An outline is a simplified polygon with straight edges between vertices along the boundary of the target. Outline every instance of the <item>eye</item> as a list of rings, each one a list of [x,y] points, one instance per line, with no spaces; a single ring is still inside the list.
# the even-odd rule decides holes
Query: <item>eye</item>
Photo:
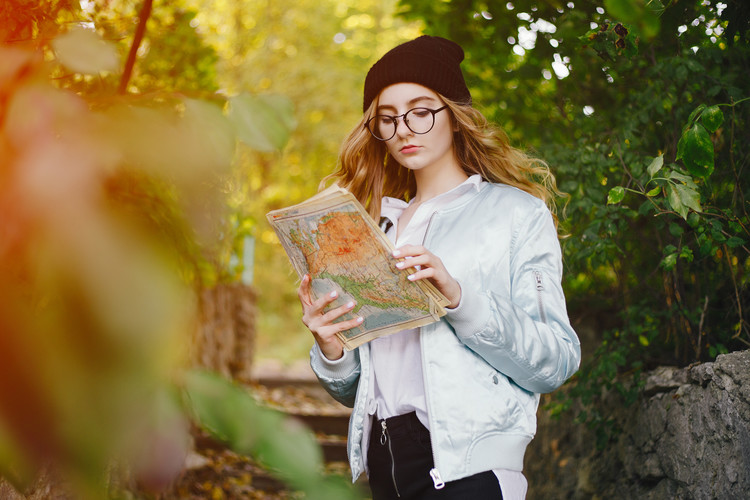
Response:
[[[385,115],[377,115],[376,117],[376,121],[378,125],[383,126],[390,125],[394,122],[394,118],[393,116]]]
[[[411,112],[415,117],[420,118],[424,118],[430,115],[431,113],[430,109],[424,108],[416,108],[411,111]]]

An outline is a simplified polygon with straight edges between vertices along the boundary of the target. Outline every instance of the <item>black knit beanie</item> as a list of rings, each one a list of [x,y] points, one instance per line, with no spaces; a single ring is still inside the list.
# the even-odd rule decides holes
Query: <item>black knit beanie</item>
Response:
[[[404,82],[418,83],[450,99],[466,104],[471,104],[471,95],[466,85],[459,65],[464,58],[464,50],[456,43],[441,37],[424,35],[393,48],[371,67],[366,77],[364,88],[363,111],[366,111],[381,90],[392,84]]]

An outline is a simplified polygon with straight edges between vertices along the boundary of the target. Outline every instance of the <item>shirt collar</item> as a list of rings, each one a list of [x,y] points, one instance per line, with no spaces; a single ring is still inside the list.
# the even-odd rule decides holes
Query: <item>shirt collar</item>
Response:
[[[456,199],[471,191],[478,192],[486,181],[483,180],[480,174],[473,174],[458,186],[429,200],[425,203],[441,205],[443,201],[448,202]],[[408,203],[401,199],[390,197],[383,197],[381,205],[381,217],[386,217],[395,221],[411,202]]]

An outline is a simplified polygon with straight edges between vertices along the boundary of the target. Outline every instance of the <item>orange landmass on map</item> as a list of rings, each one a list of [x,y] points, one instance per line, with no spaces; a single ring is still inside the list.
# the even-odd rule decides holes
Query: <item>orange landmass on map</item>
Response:
[[[315,237],[316,249],[310,242],[306,242],[303,249],[310,274],[315,277],[323,272],[331,274],[347,274],[345,269],[336,269],[336,262],[362,263],[357,271],[362,273],[361,280],[376,280],[391,270],[374,268],[374,264],[382,262],[381,251],[376,242],[366,237],[367,233],[366,222],[357,214],[346,212],[333,212],[326,221],[320,223]],[[408,281],[404,273],[399,273],[399,288],[402,292],[397,300],[407,307],[421,307],[421,295],[410,296],[414,289],[414,284]],[[356,292],[361,298],[373,303],[391,303],[394,299],[385,295],[376,286],[372,288],[362,288]],[[365,276],[368,271],[371,275]]]
[[[366,231],[365,222],[357,215],[342,212],[331,214],[330,218],[319,224],[316,238],[317,248],[315,257],[307,260],[311,274],[316,275],[323,271],[336,272],[330,268],[331,263],[339,262],[342,257],[351,262],[370,262],[379,255],[377,246],[371,241],[363,237]]]

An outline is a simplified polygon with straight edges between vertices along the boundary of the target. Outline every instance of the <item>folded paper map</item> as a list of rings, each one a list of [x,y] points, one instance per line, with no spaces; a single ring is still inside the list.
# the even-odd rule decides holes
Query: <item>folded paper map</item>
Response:
[[[356,307],[339,320],[344,320],[362,316],[364,320],[361,325],[338,334],[345,348],[349,350],[378,337],[438,321],[445,313],[444,307],[449,301],[427,280],[412,282],[407,278],[415,269],[399,269],[394,266],[398,261],[392,257],[393,245],[362,206],[350,192],[337,186],[333,186],[299,204],[270,212],[266,216],[279,238],[293,266],[300,278],[306,274],[310,274],[312,294],[316,298],[336,290],[340,296],[329,307],[337,307],[353,299]]]

